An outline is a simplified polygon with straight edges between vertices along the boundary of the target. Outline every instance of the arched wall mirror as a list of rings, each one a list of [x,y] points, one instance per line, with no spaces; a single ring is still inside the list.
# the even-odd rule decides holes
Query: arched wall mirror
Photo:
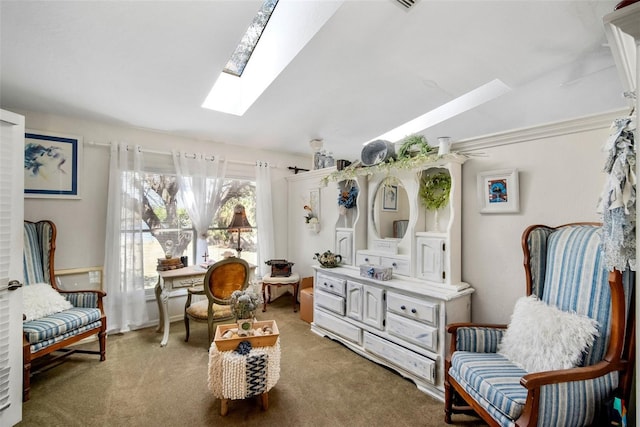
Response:
[[[406,190],[402,184],[396,180],[391,178],[387,178],[379,183],[372,202],[372,218],[375,232],[378,238],[395,238],[402,239],[405,235],[410,215],[410,208],[408,196]]]

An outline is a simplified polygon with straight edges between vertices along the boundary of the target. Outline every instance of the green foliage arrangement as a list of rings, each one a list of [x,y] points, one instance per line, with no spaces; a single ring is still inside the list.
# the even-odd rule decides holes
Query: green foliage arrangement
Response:
[[[451,187],[451,178],[449,174],[445,172],[440,172],[427,175],[421,180],[419,191],[420,200],[428,210],[436,211],[441,208],[447,205]]]
[[[410,135],[405,138],[397,154],[398,158],[403,158],[412,157],[412,154],[414,146],[418,148],[418,153],[422,155],[426,155],[433,151],[433,147],[429,146],[427,139],[422,135]]]

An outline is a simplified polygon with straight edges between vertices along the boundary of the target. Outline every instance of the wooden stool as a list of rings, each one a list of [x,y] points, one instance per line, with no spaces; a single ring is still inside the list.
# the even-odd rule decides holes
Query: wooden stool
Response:
[[[293,306],[294,312],[297,312],[297,298],[300,279],[299,275],[296,273],[291,273],[291,275],[287,277],[278,277],[280,276],[272,277],[268,274],[262,277],[262,290],[264,303],[262,312],[266,312],[267,304],[271,301],[271,293],[270,286],[293,286]],[[267,288],[269,288],[268,297],[267,294]]]

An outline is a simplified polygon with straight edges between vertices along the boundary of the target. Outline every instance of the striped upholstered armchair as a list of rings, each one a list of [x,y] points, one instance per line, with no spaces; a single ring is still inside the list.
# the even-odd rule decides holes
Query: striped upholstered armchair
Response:
[[[447,331],[452,334],[450,353],[446,359],[445,380],[445,421],[450,424],[452,413],[474,411],[491,426],[579,426],[596,424],[603,412],[603,402],[621,389],[624,394],[630,380],[627,358],[631,340],[625,343],[625,330],[632,330],[636,316],[628,314],[635,277],[632,272],[607,271],[603,264],[603,253],[600,246],[600,227],[589,222],[555,227],[537,225],[526,228],[522,238],[528,295],[518,300],[509,325],[451,324]],[[525,354],[518,354],[517,346],[526,348]],[[538,351],[537,357],[528,357]]]
[[[24,276],[23,300],[24,304],[23,329],[23,400],[27,401],[30,396],[30,379],[32,364],[37,359],[57,351],[63,356],[75,353],[84,353],[99,354],[101,361],[105,360],[106,340],[106,318],[104,313],[102,300],[106,293],[98,290],[84,291],[65,291],[58,289],[55,282],[54,263],[56,228],[53,222],[47,220],[36,222],[24,221],[24,249],[23,254]],[[99,351],[65,348],[70,345],[95,334],[99,337]]]

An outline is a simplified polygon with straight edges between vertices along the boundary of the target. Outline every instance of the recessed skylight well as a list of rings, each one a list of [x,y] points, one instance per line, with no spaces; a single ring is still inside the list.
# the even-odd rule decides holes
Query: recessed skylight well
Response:
[[[510,91],[510,87],[497,78],[448,102],[375,138],[363,144],[365,145],[372,141],[381,139],[393,142],[399,141],[409,135],[415,134],[455,116],[472,109],[496,98]]]
[[[279,0],[246,64],[240,77],[222,71],[201,107],[227,113],[242,116],[284,69],[342,5],[343,1],[329,1],[313,2],[293,0]]]

